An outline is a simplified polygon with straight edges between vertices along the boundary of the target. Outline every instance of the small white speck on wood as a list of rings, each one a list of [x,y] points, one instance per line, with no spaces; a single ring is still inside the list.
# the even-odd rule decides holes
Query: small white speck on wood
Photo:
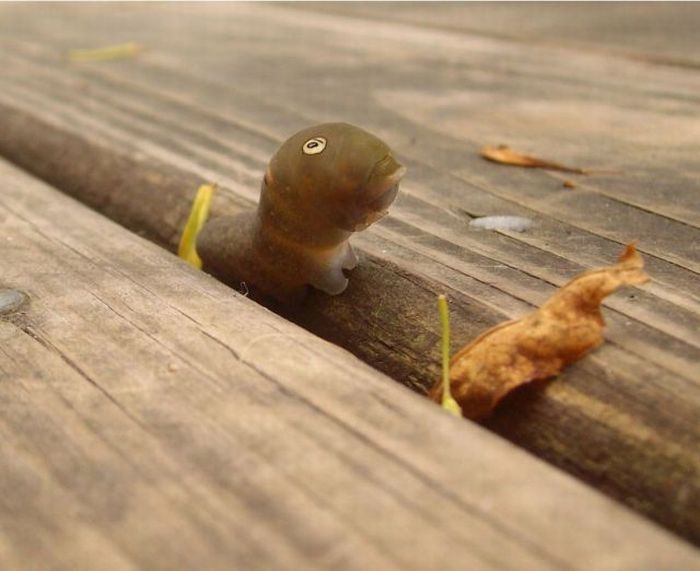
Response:
[[[523,232],[530,228],[532,224],[532,219],[518,216],[505,216],[487,216],[473,219],[469,222],[469,226],[476,229],[495,230],[502,230],[518,232]]]
[[[4,289],[0,289],[0,315],[12,313],[21,307],[27,299],[27,296],[23,293],[19,291],[11,289]]]

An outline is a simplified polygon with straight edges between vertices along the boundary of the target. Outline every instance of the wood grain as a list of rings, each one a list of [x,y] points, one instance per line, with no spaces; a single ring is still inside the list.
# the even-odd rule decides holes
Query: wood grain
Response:
[[[700,392],[700,299],[698,295],[698,92],[700,80],[681,66],[658,65],[632,58],[509,41],[463,31],[450,32],[379,19],[331,15],[279,6],[123,6],[104,22],[104,7],[46,6],[43,19],[31,7],[3,6],[0,152],[132,229],[172,249],[197,185],[204,179],[223,183],[214,213],[230,213],[254,203],[266,160],[286,136],[309,123],[341,119],[360,124],[390,142],[410,169],[391,217],[354,240],[365,254],[346,294],[336,299],[318,295],[290,318],[346,348],[406,385],[422,390],[438,376],[439,334],[433,296],[447,291],[452,302],[455,345],[464,344],[489,325],[524,314],[581,269],[610,264],[625,242],[636,238],[655,282],[644,288],[617,295],[606,302],[607,344],[551,384],[513,396],[488,425],[497,432],[693,540],[700,541],[700,469],[698,463]],[[484,162],[476,153],[482,144],[500,142],[568,165],[615,170],[617,174],[576,179],[576,190],[564,190],[562,174],[516,170]],[[148,49],[136,60],[70,66],[63,57],[69,48],[98,46],[127,40],[144,42]],[[483,214],[519,214],[535,219],[535,227],[525,234],[469,231],[467,220]]]
[[[0,527],[6,540],[0,551],[2,569],[136,569],[326,568],[341,569],[512,568],[585,568],[636,569],[694,565],[700,561],[696,552],[671,536],[475,426],[453,419],[347,354],[288,323],[2,161],[1,165],[2,284],[28,294],[31,303],[0,321],[0,450]],[[575,511],[577,527],[564,525]]]
[[[398,9],[390,2],[353,3],[323,2],[310,4],[301,2],[295,3],[294,7],[351,15],[362,18],[403,22],[481,36],[493,37],[521,43],[527,46],[536,45],[568,48],[577,52],[589,52],[694,69],[700,68],[700,55],[697,51],[696,29],[700,24],[700,8],[692,3],[676,4],[673,9],[658,3],[636,3],[632,5],[620,2],[610,2],[603,8],[584,3],[569,4],[562,2],[529,2],[525,4],[473,2],[466,6],[450,3],[442,3],[438,10],[432,2],[413,2],[410,9]]]

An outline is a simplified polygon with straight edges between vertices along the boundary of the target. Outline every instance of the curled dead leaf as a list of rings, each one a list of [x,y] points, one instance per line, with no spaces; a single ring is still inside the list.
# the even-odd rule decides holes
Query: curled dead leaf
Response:
[[[513,150],[508,145],[500,145],[498,146],[486,146],[482,148],[480,152],[481,156],[491,161],[507,165],[524,167],[529,168],[540,168],[580,174],[590,174],[590,172],[580,168],[570,167],[554,162],[523,154]]]
[[[561,288],[537,310],[521,319],[505,322],[483,333],[451,358],[450,381],[453,396],[462,408],[465,417],[473,419],[482,418],[490,414],[502,398],[514,389],[526,383],[555,376],[567,365],[577,360],[603,342],[602,330],[605,324],[600,309],[602,300],[621,286],[643,284],[650,279],[644,271],[642,258],[633,244],[628,244],[616,265],[582,273]],[[439,403],[442,395],[442,381],[438,381],[431,390],[430,397]]]

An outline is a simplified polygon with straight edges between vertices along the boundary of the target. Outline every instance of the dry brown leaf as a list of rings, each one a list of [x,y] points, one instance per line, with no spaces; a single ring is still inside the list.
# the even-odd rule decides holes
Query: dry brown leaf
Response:
[[[650,279],[643,269],[643,260],[633,244],[629,244],[616,265],[582,273],[561,288],[536,311],[520,319],[503,323],[485,332],[451,358],[450,381],[453,397],[461,405],[464,416],[475,420],[489,415],[501,399],[518,386],[557,375],[565,366],[577,360],[603,342],[602,330],[605,324],[600,309],[602,300],[621,286],[642,284]],[[431,390],[430,397],[439,403],[442,395],[442,382],[438,381]]]
[[[506,145],[500,145],[496,147],[490,146],[483,147],[480,152],[481,156],[489,160],[502,164],[531,168],[540,168],[580,174],[590,174],[589,171],[580,168],[570,167],[535,157],[516,152]]]

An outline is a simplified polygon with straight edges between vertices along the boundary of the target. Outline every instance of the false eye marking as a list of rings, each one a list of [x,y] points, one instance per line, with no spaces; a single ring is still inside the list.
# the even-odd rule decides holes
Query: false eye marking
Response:
[[[305,142],[302,148],[304,154],[310,155],[317,154],[321,153],[326,147],[327,141],[324,137],[315,137]]]

